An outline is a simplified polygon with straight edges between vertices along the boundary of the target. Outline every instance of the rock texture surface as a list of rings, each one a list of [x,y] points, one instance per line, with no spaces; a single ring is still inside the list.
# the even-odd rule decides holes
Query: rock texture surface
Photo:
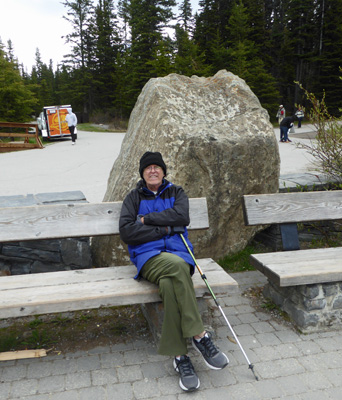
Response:
[[[277,142],[266,110],[262,108],[258,99],[243,80],[229,72],[222,70],[212,77],[206,78],[194,76],[190,78],[174,74],[161,78],[152,79],[145,85],[132,112],[128,129],[119,155],[115,162],[110,174],[104,201],[114,201],[123,200],[126,194],[134,187],[139,178],[139,159],[145,151],[161,151],[168,168],[168,179],[184,188],[189,197],[206,197],[208,201],[210,229],[204,232],[192,232],[191,237],[198,257],[211,257],[217,259],[229,253],[243,249],[254,234],[256,228],[245,228],[240,198],[244,194],[277,192],[280,162]],[[93,239],[93,256],[95,263],[100,266],[111,265],[121,265],[128,262],[128,256],[122,243],[116,239],[107,237]]]

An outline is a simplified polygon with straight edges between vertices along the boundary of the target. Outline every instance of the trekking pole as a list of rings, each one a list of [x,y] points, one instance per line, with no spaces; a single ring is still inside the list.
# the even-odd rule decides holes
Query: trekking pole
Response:
[[[248,364],[249,368],[252,372],[256,380],[258,381],[259,379],[256,375],[254,371],[254,367],[249,360],[239,340],[230,323],[223,310],[216,297],[209,284],[205,275],[198,264],[195,258],[184,237],[183,234],[179,234],[182,239],[197,268],[201,276],[214,300],[215,303],[219,309],[230,330],[233,335],[235,340],[243,354]]]

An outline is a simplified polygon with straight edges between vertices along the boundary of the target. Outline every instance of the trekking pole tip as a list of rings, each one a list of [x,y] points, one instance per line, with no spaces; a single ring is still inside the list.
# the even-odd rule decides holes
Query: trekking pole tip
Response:
[[[257,382],[258,380],[259,382],[259,379],[257,375],[255,373],[253,364],[249,364],[249,370],[250,368]]]

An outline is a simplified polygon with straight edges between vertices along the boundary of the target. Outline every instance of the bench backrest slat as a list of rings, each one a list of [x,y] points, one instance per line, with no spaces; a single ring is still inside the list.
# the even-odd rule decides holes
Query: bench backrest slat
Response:
[[[50,239],[89,236],[115,235],[119,233],[119,220],[122,202],[108,202],[95,204],[86,203],[80,204],[66,204],[33,206],[0,208],[0,242],[23,241],[27,240]],[[206,198],[189,199],[190,207],[190,216],[191,222],[188,229],[207,229],[209,224]]]
[[[318,221],[342,219],[342,190],[337,191],[305,192],[247,195],[243,196],[243,201],[245,221],[246,225],[262,225],[314,221]]]

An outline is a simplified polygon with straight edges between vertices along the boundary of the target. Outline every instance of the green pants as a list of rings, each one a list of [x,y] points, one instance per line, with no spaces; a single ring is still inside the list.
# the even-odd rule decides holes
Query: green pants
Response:
[[[190,266],[180,257],[172,253],[162,252],[161,254],[154,257],[147,261],[143,267],[141,273],[145,279],[159,286],[159,293],[162,299],[164,307],[164,318],[162,328],[162,332],[158,352],[159,354],[173,356],[187,354],[187,342],[186,338],[197,335],[204,331],[202,320],[198,310],[198,306],[190,273]]]

